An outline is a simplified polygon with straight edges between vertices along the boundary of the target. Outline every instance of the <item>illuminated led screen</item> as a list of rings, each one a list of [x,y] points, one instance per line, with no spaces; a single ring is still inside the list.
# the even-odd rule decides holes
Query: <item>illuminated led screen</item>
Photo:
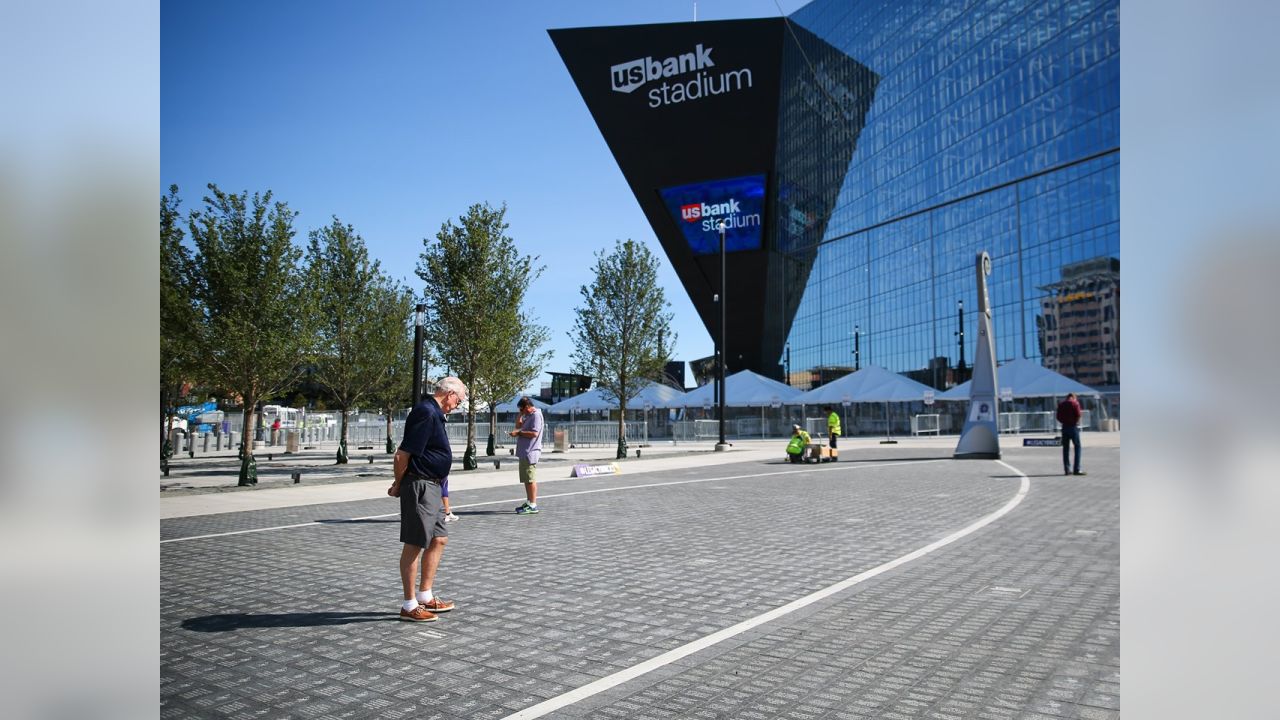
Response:
[[[765,175],[751,175],[663,189],[659,191],[664,203],[683,233],[694,254],[714,254],[719,252],[719,225],[722,220],[725,225],[725,252],[761,249],[765,188]]]

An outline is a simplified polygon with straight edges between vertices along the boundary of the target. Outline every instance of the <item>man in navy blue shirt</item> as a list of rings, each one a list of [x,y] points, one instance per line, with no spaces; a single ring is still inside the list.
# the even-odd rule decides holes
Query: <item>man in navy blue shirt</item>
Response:
[[[388,490],[389,495],[400,498],[402,551],[399,564],[404,596],[399,619],[414,622],[430,622],[437,620],[437,614],[453,610],[456,603],[434,596],[432,589],[434,578],[447,541],[441,496],[441,483],[447,479],[452,464],[452,454],[445,426],[445,416],[464,402],[467,396],[467,386],[457,377],[446,377],[439,382],[433,395],[424,398],[412,408],[406,421],[403,439],[394,457],[394,482]],[[419,589],[414,593],[414,581],[421,568]]]

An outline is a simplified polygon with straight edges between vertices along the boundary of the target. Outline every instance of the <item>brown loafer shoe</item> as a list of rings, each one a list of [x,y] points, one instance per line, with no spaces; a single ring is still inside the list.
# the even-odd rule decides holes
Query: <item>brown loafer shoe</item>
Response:
[[[411,611],[407,611],[402,608],[400,612],[400,620],[414,622],[432,622],[438,619],[436,615],[432,612],[423,604],[420,604]]]
[[[424,607],[428,610],[435,613],[441,613],[448,612],[454,609],[456,603],[437,597],[433,597],[433,599],[425,603],[420,603],[419,607]]]

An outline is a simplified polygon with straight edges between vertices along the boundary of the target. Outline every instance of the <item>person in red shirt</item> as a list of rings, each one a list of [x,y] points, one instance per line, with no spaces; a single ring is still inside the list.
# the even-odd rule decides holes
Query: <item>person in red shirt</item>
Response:
[[[1081,455],[1080,432],[1079,423],[1082,416],[1082,411],[1075,393],[1069,393],[1067,397],[1058,405],[1056,415],[1057,421],[1062,425],[1062,446],[1064,469],[1064,475],[1087,475],[1080,468]],[[1071,463],[1070,446],[1074,442],[1074,464]]]

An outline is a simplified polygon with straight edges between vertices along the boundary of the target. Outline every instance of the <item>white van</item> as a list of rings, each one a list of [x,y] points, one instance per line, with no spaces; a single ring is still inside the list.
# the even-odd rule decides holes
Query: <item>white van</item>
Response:
[[[276,420],[279,420],[282,428],[294,428],[298,427],[299,419],[301,412],[299,409],[286,407],[277,405],[264,405],[262,409],[262,424],[264,428],[269,429],[273,426]]]

